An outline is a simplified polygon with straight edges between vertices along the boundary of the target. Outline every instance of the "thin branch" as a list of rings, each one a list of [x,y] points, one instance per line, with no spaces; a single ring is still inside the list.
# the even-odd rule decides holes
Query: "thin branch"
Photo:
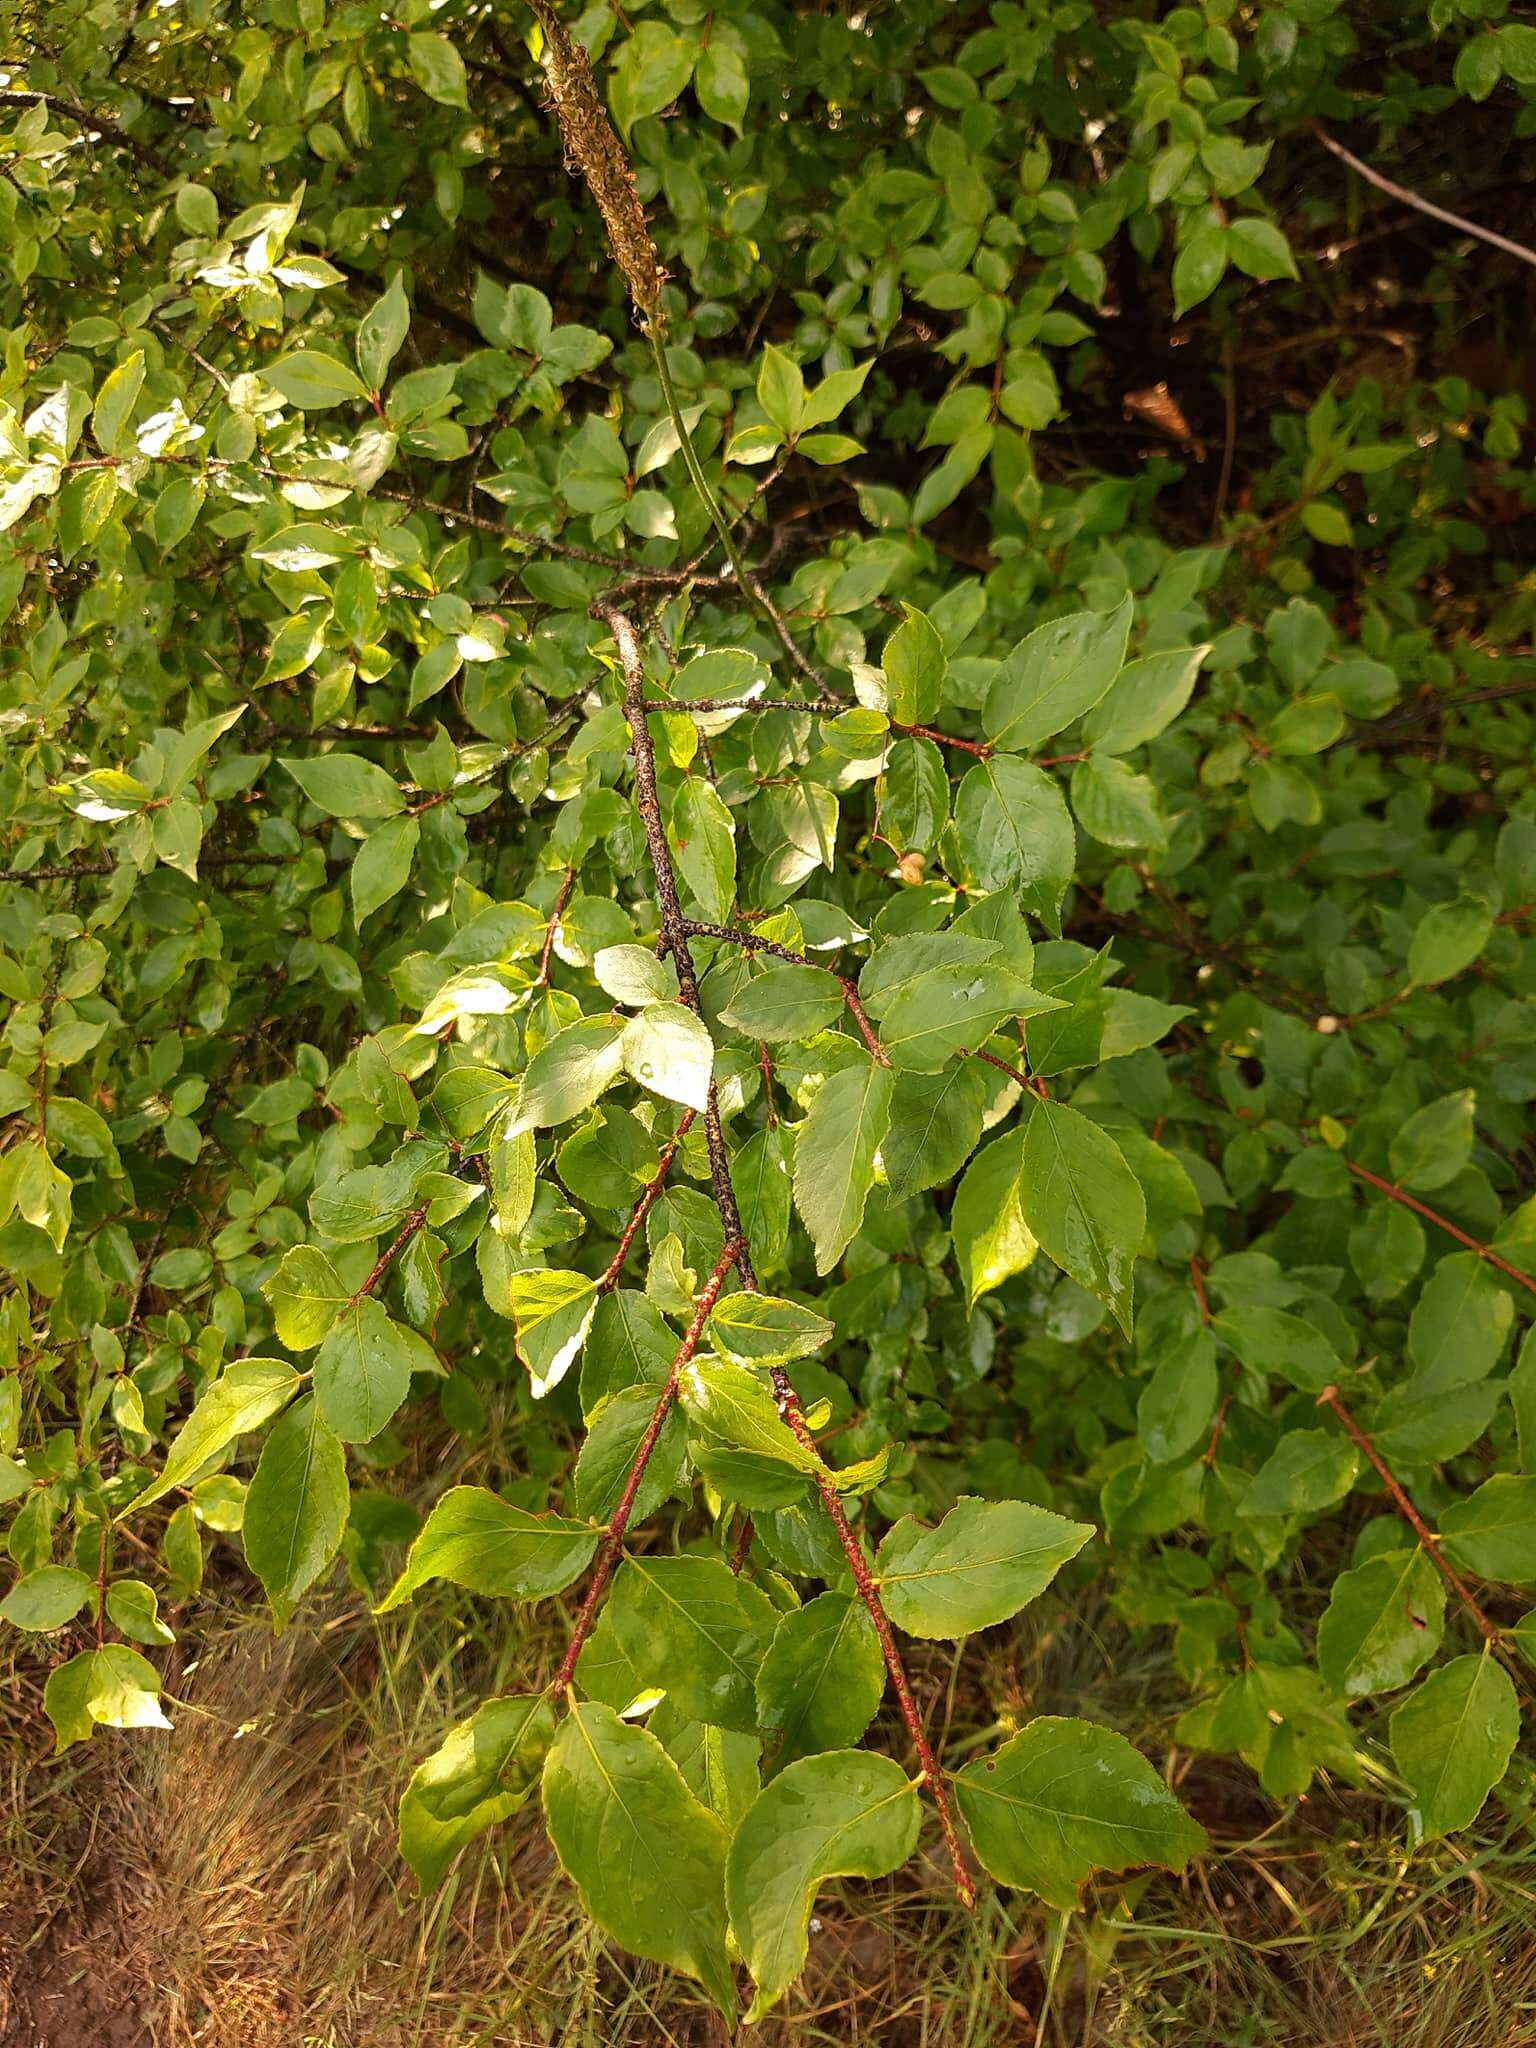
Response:
[[[1379,1475],[1398,1513],[1412,1529],[1422,1549],[1428,1554],[1453,1592],[1458,1596],[1490,1645],[1497,1646],[1501,1640],[1500,1630],[1491,1622],[1462,1579],[1442,1553],[1437,1534],[1430,1529],[1367,1433],[1357,1424],[1342,1403],[1337,1386],[1327,1386],[1317,1397],[1318,1404],[1329,1408]]]
[[[818,1456],[815,1484],[845,1554],[858,1593],[875,1629],[901,1716],[936,1807],[957,1890],[967,1908],[974,1906],[976,1892],[950,1805],[943,1772],[920,1715],[877,1585],[844,1509],[833,1478]],[[783,1367],[773,1367],[771,1377],[781,1415],[801,1446],[814,1453],[815,1442],[801,1412],[796,1392]]]
[[[613,1257],[598,1284],[598,1294],[611,1292],[617,1285],[633,1242],[646,1217],[660,1195],[669,1170],[696,1115],[696,1111],[688,1107],[679,1121],[676,1133],[660,1153],[657,1169],[636,1202]]]
[[[548,986],[552,952],[561,917],[567,905],[575,884],[576,870],[575,865],[568,865],[546,928],[535,986],[541,988]]]
[[[427,1221],[427,1204],[422,1204],[410,1212],[396,1237],[381,1255],[365,1280],[348,1301],[347,1308],[355,1307],[360,1300],[372,1295],[398,1257]]]
[[[1351,1174],[1432,1223],[1529,1292],[1536,1294],[1536,1279],[1509,1263],[1488,1245],[1475,1238],[1398,1186],[1353,1161],[1345,1160],[1345,1165]]]
[[[990,759],[994,750],[989,743],[972,741],[929,726],[900,724],[893,721],[892,730],[902,736],[920,737],[935,743],[960,750],[980,760]]]
[[[622,1551],[623,1539],[644,1474],[678,1391],[682,1371],[699,1346],[706,1323],[726,1277],[742,1250],[739,1241],[728,1242],[697,1300],[693,1314],[633,1460],[622,1492],[611,1518],[567,1649],[550,1689],[562,1693],[570,1686],[581,1651],[595,1620],[602,1594]]]
[[[685,928],[690,937],[694,936],[729,942],[751,950],[764,952],[794,965],[816,965],[805,953],[757,935],[744,928],[685,919]]]
[[[984,1049],[976,1048],[968,1056],[978,1059],[1000,1071],[1040,1101],[1050,1100],[1048,1087],[1041,1078],[1026,1073]]]
[[[611,600],[599,597],[590,612],[612,632],[624,681],[625,710],[632,737],[634,787],[656,888],[662,943],[677,970],[681,1000],[698,1015],[701,1011],[697,974],[689,943],[691,926],[682,914],[675,873],[663,825],[653,743],[649,732],[641,647],[632,622]],[[976,1890],[965,1861],[941,1769],[919,1716],[881,1598],[829,1474],[822,1470],[815,1481],[878,1637],[897,1699],[940,1819],[958,1893],[968,1907],[974,1904]],[[728,1248],[744,1289],[755,1293],[757,1282],[730,1175],[714,1083],[710,1083],[704,1115],[713,1192]],[[814,1449],[791,1380],[777,1367],[771,1375],[780,1415],[799,1441]],[[581,1613],[587,1628],[596,1603],[590,1596]],[[569,1653],[562,1667],[567,1683],[575,1661]],[[652,1422],[658,1435],[666,1409]]]
[[[890,1058],[868,1018],[859,996],[856,984],[851,978],[839,976],[845,1003],[872,1057],[879,1066],[890,1067]]]
[[[1374,187],[1423,214],[1482,241],[1528,264],[1536,266],[1536,251],[1431,202],[1407,187],[1399,184],[1372,168],[1328,134],[1318,122],[1312,122],[1312,132],[1326,149]]]

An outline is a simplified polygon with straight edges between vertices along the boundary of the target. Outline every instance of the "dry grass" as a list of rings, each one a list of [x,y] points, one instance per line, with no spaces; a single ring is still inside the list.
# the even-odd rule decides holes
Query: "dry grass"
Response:
[[[13,1998],[0,2001],[0,2042],[32,2048],[555,2048],[721,2048],[721,2023],[653,1969],[619,1955],[585,1926],[531,1814],[467,1855],[434,1899],[419,1903],[393,1848],[393,1808],[408,1771],[476,1697],[524,1683],[555,1647],[519,1610],[451,1610],[447,1596],[381,1633],[356,1601],[275,1641],[259,1623],[210,1615],[205,1653],[178,1678],[172,1736],[99,1736],[57,1765],[41,1761],[29,1681],[10,1689],[12,1725],[0,1729],[10,1864],[0,1880]],[[1405,1863],[1393,1814],[1326,1791],[1281,1823],[1239,1770],[1201,1764],[1181,1784],[1223,1845],[1184,1887],[1159,1879],[1105,1887],[1069,1923],[1024,1899],[990,1895],[973,1919],[953,1907],[936,1866],[823,1900],[807,1980],[755,2035],[756,2048],[1278,2048],[1509,2048],[1536,2040],[1536,1896],[1522,1815],[1478,1841]],[[1157,1675],[1080,1623],[968,1666],[970,1694],[950,1699],[956,1732],[1002,1708],[1092,1704],[1120,1715]]]

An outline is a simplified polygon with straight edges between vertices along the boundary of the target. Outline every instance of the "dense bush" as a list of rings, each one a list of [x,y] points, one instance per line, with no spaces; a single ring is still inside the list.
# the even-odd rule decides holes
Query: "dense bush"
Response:
[[[739,1960],[764,2011],[798,1973],[817,1887],[901,1865],[929,1815],[966,1898],[981,1869],[1067,1910],[1092,1871],[1188,1863],[1205,1833],[1125,1738],[1088,1720],[1006,1715],[1006,1740],[947,1770],[905,1666],[907,1640],[955,1642],[1098,1576],[1129,1627],[1167,1637],[1188,1692],[1178,1742],[1241,1757],[1280,1802],[1325,1773],[1400,1795],[1413,1845],[1529,1796],[1510,1766],[1536,1633],[1509,1592],[1536,1576],[1536,1220],[1527,1106],[1536,1091],[1536,835],[1527,642],[1536,592],[1499,550],[1533,503],[1516,379],[1418,362],[1468,277],[1479,344],[1529,258],[1419,218],[1421,301],[1369,308],[1348,263],[1362,193],[1333,129],[1374,160],[1454,114],[1485,156],[1532,128],[1536,30],[1488,3],[1350,20],[1327,0],[1264,9],[908,5],[867,15],[680,1],[579,17],[280,0],[158,8],[8,9],[0,412],[3,788],[0,1495],[14,1574],[0,1616],[42,1650],[59,1750],[108,1728],[165,1727],[159,1664],[210,1557],[261,1582],[277,1625],[337,1570],[387,1612],[445,1579],[489,1599],[572,1598],[570,1650],[543,1692],[487,1701],[414,1776],[400,1842],[423,1884],[538,1794],[558,1856],[604,1929],[734,2007]]]

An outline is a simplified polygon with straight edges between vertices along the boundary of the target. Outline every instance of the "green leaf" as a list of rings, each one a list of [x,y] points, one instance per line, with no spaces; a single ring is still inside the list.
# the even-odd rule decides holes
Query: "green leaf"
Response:
[[[659,1003],[648,1006],[623,1027],[619,1048],[624,1068],[637,1082],[655,1094],[702,1112],[707,1106],[715,1050],[708,1030],[700,1018],[678,1003]]]
[[[561,1591],[583,1572],[595,1552],[600,1532],[589,1524],[519,1508],[484,1487],[461,1485],[452,1488],[438,1500],[410,1548],[403,1572],[375,1611],[382,1614],[394,1611],[430,1580],[443,1579],[477,1595],[531,1600]]]
[[[996,1139],[977,1154],[958,1186],[950,1219],[956,1258],[966,1293],[967,1308],[973,1307],[979,1297],[1031,1265],[1039,1245],[1024,1218],[1022,1184],[1025,1133],[1018,1127]]]
[[[1203,221],[1180,251],[1173,264],[1172,277],[1176,319],[1181,316],[1210,295],[1220,281],[1227,267],[1230,243],[1229,230]]]
[[[303,1593],[319,1578],[338,1551],[348,1515],[349,1501],[344,1447],[322,1418],[314,1399],[307,1397],[291,1406],[270,1431],[246,1496],[242,1533],[246,1562],[263,1585],[278,1626],[283,1627]]]
[[[625,1388],[605,1401],[592,1416],[575,1465],[573,1505],[582,1518],[602,1525],[610,1520],[626,1488],[639,1451],[652,1428],[659,1396],[652,1387]],[[683,1482],[687,1457],[687,1440],[681,1417],[674,1407],[667,1412],[632,1501],[629,1520],[632,1526],[644,1522]]]
[[[880,1028],[880,1040],[893,1066],[906,1071],[936,1072],[958,1053],[973,1051],[1007,1021],[1033,1016],[1060,1007],[1055,998],[1038,993],[1024,978],[994,961],[970,967],[944,966],[905,982],[884,1007]]]
[[[466,79],[463,61],[454,43],[445,35],[429,32],[412,32],[407,36],[406,53],[412,77],[425,93],[439,102],[468,112]]]
[[[1084,719],[1083,742],[1099,757],[1124,754],[1156,737],[1182,712],[1192,696],[1199,669],[1210,648],[1203,646],[1168,649],[1123,666],[1108,692]]]
[[[1483,1578],[1518,1585],[1536,1583],[1536,1477],[1500,1473],[1487,1480],[1468,1496],[1453,1502],[1440,1515],[1440,1533],[1444,1552],[1454,1564]]]
[[[1179,1872],[1208,1845],[1204,1829],[1190,1817],[1147,1761],[1118,1733],[1081,1720],[1041,1716],[991,1755],[968,1763],[954,1778],[956,1795],[981,1863],[1000,1882],[1037,1893],[1047,1904],[1065,1912],[1077,1908],[1081,1884],[1096,1870],[1120,1871],[1148,1863]]]
[[[694,1797],[676,1765],[648,1729],[626,1723],[605,1705],[574,1701],[545,1761],[541,1788],[550,1837],[562,1867],[578,1889],[587,1914],[626,1949],[698,1980],[730,2020],[736,2013],[735,1985],[726,1945],[725,1867],[727,1834],[718,1818]]]
[[[324,1420],[343,1442],[368,1442],[380,1432],[406,1398],[413,1372],[440,1373],[442,1368],[430,1345],[414,1331],[390,1317],[377,1301],[369,1297],[347,1304],[323,1340],[313,1366],[314,1393]]]
[[[767,1596],[717,1558],[686,1556],[629,1557],[618,1569],[609,1598],[609,1624],[642,1684],[661,1687],[686,1718],[744,1731],[756,1728],[755,1678],[778,1617]]]
[[[558,1032],[537,1050],[522,1077],[517,1105],[508,1127],[509,1137],[534,1128],[566,1122],[584,1113],[615,1082],[623,1068],[623,1027],[601,1019],[583,1019]]]
[[[1202,1328],[1162,1358],[1139,1396],[1137,1410],[1138,1433],[1147,1456],[1154,1464],[1167,1464],[1182,1458],[1205,1438],[1217,1405],[1219,1384],[1214,1344],[1209,1333]]]
[[[1078,612],[1038,627],[1017,644],[1005,658],[990,687],[982,713],[983,730],[995,747],[1010,752],[1024,752],[1053,736],[1097,704],[1111,688],[1123,662],[1133,609],[1129,597],[1111,612]]]
[[[793,1186],[795,1206],[812,1239],[817,1273],[830,1272],[858,1232],[873,1179],[875,1159],[889,1124],[893,1087],[892,1070],[862,1055],[827,1078],[813,1099],[809,1112],[796,1129]]]
[[[1079,825],[1093,838],[1111,847],[1165,851],[1168,843],[1167,829],[1158,806],[1155,786],[1149,777],[1133,772],[1116,755],[1094,753],[1074,767],[1070,785],[1072,809]]]
[[[692,1423],[734,1449],[750,1452],[805,1474],[818,1470],[821,1460],[798,1441],[781,1417],[767,1382],[748,1366],[700,1354],[683,1366],[679,1384],[680,1399]]]
[[[301,1384],[292,1366],[275,1359],[248,1358],[234,1361],[198,1401],[170,1447],[162,1473],[131,1501],[126,1512],[133,1513],[188,1483],[239,1436],[261,1426],[286,1405]]]
[[[389,818],[405,810],[404,798],[393,778],[376,763],[356,755],[337,753],[306,760],[284,759],[281,763],[311,802],[334,817],[345,818]]]
[[[392,818],[378,827],[360,846],[349,873],[355,925],[360,929],[366,919],[397,895],[409,880],[420,837],[420,823],[414,815]]]
[[[730,812],[711,782],[691,775],[682,781],[673,799],[668,826],[668,841],[681,878],[709,920],[718,922],[729,916],[736,890],[736,854],[734,828]]]
[[[1475,1093],[1468,1088],[1445,1096],[1414,1113],[1393,1134],[1389,1149],[1390,1171],[1397,1184],[1418,1192],[1430,1192],[1453,1181],[1468,1163],[1474,1136]]]
[[[1352,1442],[1334,1430],[1294,1430],[1287,1433],[1253,1479],[1243,1497],[1240,1510],[1245,1516],[1314,1514],[1342,1499],[1352,1486],[1359,1470],[1359,1456]]]
[[[1295,260],[1285,235],[1273,222],[1247,215],[1232,222],[1227,231],[1227,246],[1232,262],[1248,276],[1264,281],[1298,276]]]
[[[357,362],[364,381],[370,391],[379,392],[383,387],[390,365],[404,341],[410,324],[410,310],[401,273],[397,272],[384,294],[374,304],[359,324],[356,343]],[[445,39],[412,36],[411,40],[414,70],[414,46],[419,42]],[[461,66],[461,99],[456,103],[462,104],[462,70]]]
[[[813,1355],[834,1337],[834,1325],[810,1308],[798,1302],[764,1294],[743,1292],[725,1296],[713,1308],[706,1326],[707,1340],[729,1359],[746,1366],[767,1366]]]
[[[168,1646],[175,1642],[175,1633],[160,1620],[156,1591],[145,1582],[135,1579],[120,1579],[112,1581],[107,1590],[107,1614],[112,1625],[131,1640],[151,1646]],[[198,1500],[205,1500],[203,1489],[198,1488]]]
[[[756,2020],[773,2007],[804,1966],[808,1948],[808,1920],[819,1889],[834,1875],[876,1879],[904,1864],[915,1846],[921,1818],[917,1790],[898,1764],[886,1757],[850,1750],[803,1758],[791,1764],[767,1785],[742,1820],[731,1843],[725,1878],[731,1928],[757,1988],[747,2020]]]
[[[718,36],[699,55],[693,81],[699,104],[710,117],[740,132],[749,97],[749,77],[743,57]]]
[[[758,401],[769,418],[785,437],[799,432],[805,408],[805,389],[802,373],[792,357],[770,343],[764,349],[756,383]]]
[[[535,1790],[557,1728],[554,1707],[547,1695],[517,1695],[487,1700],[471,1716],[451,1730],[437,1749],[416,1768],[400,1800],[398,1837],[401,1856],[410,1864],[423,1895],[436,1889],[457,1854],[474,1839],[520,1810]]]
[[[107,454],[127,454],[133,452],[135,444],[129,422],[145,379],[145,364],[143,350],[135,350],[110,372],[101,385],[93,410],[92,429],[98,446]]]
[[[898,1073],[894,1084],[890,1127],[880,1150],[892,1200],[898,1202],[951,1179],[960,1170],[980,1139],[986,1108],[1002,1079],[979,1063],[961,1061],[936,1074]],[[958,1227],[952,1210],[951,1231]]]
[[[1033,1103],[1024,1130],[1020,1201],[1025,1222],[1045,1253],[1084,1289],[1107,1303],[1127,1336],[1131,1335],[1133,1264],[1147,1225],[1142,1189],[1111,1137],[1099,1126],[1074,1109],[1053,1100]]]
[[[1392,1714],[1388,1730],[1394,1760],[1414,1799],[1407,1819],[1414,1844],[1438,1838],[1470,1825],[1505,1772],[1520,1731],[1520,1710],[1514,1687],[1507,1673],[1491,1654],[1461,1656],[1431,1674]]]
[[[1036,915],[1050,931],[1059,935],[1061,903],[1074,868],[1076,842],[1072,822],[1060,790],[1050,776],[1034,765],[1005,754],[974,766],[964,777],[955,801],[954,824],[957,841],[966,863],[983,891],[1014,891],[1020,907]]]
[[[1296,1388],[1317,1394],[1336,1380],[1342,1363],[1322,1331],[1300,1316],[1261,1304],[1239,1303],[1215,1316],[1211,1325],[1214,1337],[1254,1372],[1274,1373]]]
[[[144,1656],[122,1644],[109,1644],[94,1650],[83,1651],[50,1673],[44,1687],[44,1708],[56,1731],[56,1755],[89,1737],[97,1726],[133,1729],[171,1727],[160,1706],[160,1678]]]
[[[1421,1547],[1379,1555],[1336,1578],[1317,1635],[1317,1665],[1332,1689],[1352,1698],[1395,1689],[1407,1683],[1436,1652],[1442,1638],[1446,1591],[1444,1580]]]
[[[878,1636],[862,1600],[851,1594],[829,1590],[781,1617],[758,1671],[756,1684],[758,1719],[766,1740],[771,1768],[776,1772],[802,1757],[856,1744],[877,1712],[885,1688],[886,1670]]]
[[[1415,987],[1430,987],[1455,977],[1473,964],[1482,952],[1495,926],[1491,906],[1474,898],[1463,897],[1452,902],[1432,906],[1416,926],[1409,947],[1407,965],[1409,980]]]
[[[69,1623],[93,1595],[94,1585],[89,1573],[48,1563],[21,1575],[0,1602],[0,1619],[25,1631],[44,1632],[55,1630]]]
[[[600,985],[615,1001],[634,1008],[674,1001],[678,994],[677,973],[671,962],[659,960],[651,949],[634,944],[625,943],[600,949],[593,959],[593,970]]]
[[[743,984],[719,1017],[726,1027],[769,1042],[807,1039],[835,1024],[844,1009],[844,992],[836,976],[819,967],[786,964],[773,967]]]
[[[661,111],[681,94],[693,73],[700,51],[696,41],[679,34],[661,22],[647,20],[626,40],[610,70],[609,100],[615,123],[626,138],[637,121]]]
[[[587,1275],[558,1269],[536,1268],[510,1274],[508,1284],[516,1329],[518,1352],[529,1371],[533,1398],[542,1398],[561,1382],[580,1352],[597,1305],[596,1283]]]
[[[906,1516],[888,1531],[877,1553],[877,1575],[889,1616],[896,1625],[915,1637],[955,1639],[1009,1618],[1050,1585],[1060,1567],[1077,1554],[1095,1533],[1091,1525],[1072,1522],[1029,1503],[961,1498],[935,1529]]]
[[[303,410],[324,410],[349,401],[367,400],[367,388],[350,366],[329,355],[300,349],[261,369],[262,376],[283,398]]]
[[[948,663],[942,639],[926,615],[910,604],[903,604],[904,620],[887,639],[882,654],[890,717],[900,724],[911,725],[929,722],[940,709]]]

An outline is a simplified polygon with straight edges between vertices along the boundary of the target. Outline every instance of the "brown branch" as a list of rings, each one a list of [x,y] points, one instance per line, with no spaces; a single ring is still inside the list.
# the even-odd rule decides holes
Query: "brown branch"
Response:
[[[838,716],[852,707],[842,699],[834,697],[810,700],[759,697],[750,694],[688,700],[659,698],[650,700],[650,709],[689,715],[736,709],[762,711],[802,712],[814,716]]]
[[[0,882],[30,882],[50,880],[72,880],[83,876],[111,874],[125,862],[117,860],[83,860],[32,867],[24,870],[14,869],[0,871]],[[198,861],[199,867],[212,869],[248,865],[281,865],[290,863],[300,856],[288,853],[236,852],[201,852]]]
[[[568,865],[546,928],[535,987],[542,988],[549,984],[551,956],[560,919],[566,907],[574,887],[576,872],[574,865]]]
[[[935,1804],[958,1893],[967,1908],[974,1906],[976,1893],[950,1805],[943,1772],[920,1716],[877,1584],[844,1509],[833,1478],[818,1456],[815,1484],[845,1554],[858,1594],[873,1623],[901,1716]],[[771,1375],[781,1415],[801,1446],[815,1454],[815,1442],[801,1412],[796,1392],[784,1368],[775,1366]]]
[[[899,735],[924,738],[932,742],[961,750],[981,760],[991,759],[994,749],[989,743],[972,741],[922,724],[902,724],[892,721],[892,730]]]
[[[684,1137],[695,1120],[696,1112],[689,1107],[679,1121],[676,1133],[661,1152],[657,1169],[636,1202],[613,1257],[598,1284],[598,1294],[611,1292],[617,1285],[632,1244],[647,1215],[660,1195],[663,1185]]]
[[[621,1495],[611,1518],[564,1657],[550,1689],[562,1693],[570,1686],[581,1651],[592,1627],[602,1594],[622,1551],[623,1539],[644,1474],[678,1391],[683,1368],[697,1351],[706,1323],[726,1277],[742,1250],[739,1240],[728,1243],[696,1302],[694,1311],[632,1463]]]
[[[381,1255],[365,1280],[348,1301],[347,1308],[354,1307],[360,1300],[372,1295],[399,1255],[423,1226],[427,1217],[427,1204],[421,1204],[408,1215],[396,1237]]]
[[[877,1064],[886,1067],[891,1065],[890,1058],[868,1018],[861,1001],[855,982],[851,978],[839,976],[839,980],[845,1003],[871,1055]]]
[[[1000,1071],[1040,1101],[1050,1100],[1049,1089],[1041,1078],[1026,1073],[984,1049],[979,1048],[971,1050],[969,1056],[978,1059]]]
[[[624,706],[632,737],[636,804],[642,820],[656,890],[663,950],[672,958],[678,976],[681,1001],[697,1015],[703,1015],[697,976],[662,817],[653,746],[648,726],[641,650],[634,626],[627,616],[606,598],[598,598],[591,607],[592,615],[608,626],[617,646],[624,683]],[[737,1264],[744,1286],[755,1289],[756,1282],[731,1179],[719,1113],[717,1089],[712,1079],[708,1088],[704,1116],[712,1189],[727,1240],[739,1246]]]
[[[634,787],[656,888],[662,943],[677,970],[681,1000],[697,1014],[701,1013],[697,974],[689,944],[690,926],[682,913],[674,868],[663,825],[653,743],[649,731],[641,649],[632,621],[610,600],[600,597],[591,605],[591,615],[607,626],[615,641],[624,682],[624,704],[632,738]],[[829,1475],[824,1469],[817,1476],[818,1489],[848,1561],[857,1589],[875,1628],[905,1722],[937,1809],[959,1894],[967,1906],[974,1904],[975,1886],[967,1868],[940,1767],[919,1716],[882,1601]],[[744,1289],[756,1292],[757,1282],[734,1191],[720,1123],[717,1094],[712,1081],[704,1111],[713,1193],[731,1256]],[[776,1367],[772,1382],[782,1418],[801,1443],[814,1449],[791,1380]],[[595,1604],[590,1595],[577,1626],[590,1627]],[[569,1652],[562,1668],[567,1684],[575,1659]],[[666,1414],[652,1420],[657,1434]]]
[[[1496,1647],[1501,1639],[1499,1629],[1491,1622],[1462,1579],[1442,1553],[1436,1532],[1431,1530],[1367,1433],[1359,1427],[1342,1403],[1337,1386],[1327,1386],[1317,1397],[1318,1405],[1328,1406],[1380,1477],[1397,1512],[1412,1529],[1422,1549],[1429,1555],[1448,1585],[1464,1605],[1488,1642]]]
[[[1316,121],[1310,124],[1317,139],[1327,150],[1377,189],[1425,215],[1482,241],[1528,264],[1536,266],[1536,251],[1431,202],[1409,188],[1397,183],[1371,167],[1338,142]]]
[[[765,952],[794,965],[816,965],[805,953],[757,935],[744,928],[684,919],[687,935],[714,939],[735,944],[747,949]]]
[[[1353,1161],[1344,1160],[1349,1172],[1438,1227],[1517,1284],[1536,1295],[1536,1279],[1509,1263],[1490,1247],[1463,1231],[1443,1216],[1398,1186]]]

